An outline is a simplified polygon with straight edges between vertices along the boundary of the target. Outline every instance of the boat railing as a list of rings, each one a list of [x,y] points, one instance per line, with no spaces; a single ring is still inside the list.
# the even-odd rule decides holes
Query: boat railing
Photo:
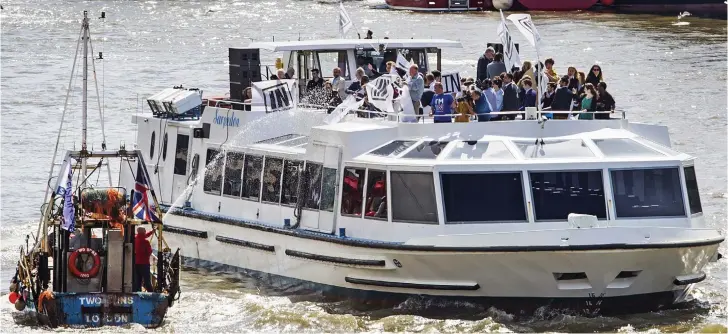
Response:
[[[388,112],[372,110],[352,109],[347,113],[359,115],[362,118],[372,118],[371,116],[386,118],[393,121],[408,123],[415,123],[411,120],[424,123],[427,120],[434,120],[435,116],[424,115],[416,114],[417,115],[397,113],[393,114]],[[571,116],[577,117],[581,114],[592,115],[600,114],[615,115],[619,116],[611,119],[626,119],[626,110],[604,111],[568,111],[542,110],[536,112],[536,119],[540,119],[547,114],[552,115],[565,115],[567,120]],[[242,101],[244,102],[220,98],[204,99],[206,106],[244,110],[251,110],[253,104],[250,100]],[[317,110],[325,112],[336,107],[324,105],[309,103],[299,103],[298,107]],[[488,117],[494,117],[504,115],[520,115],[525,116],[526,111],[502,111],[498,112],[489,112]],[[437,115],[438,117],[447,116],[454,117],[463,116],[459,114],[451,114]],[[478,121],[479,114],[470,115],[471,120]]]

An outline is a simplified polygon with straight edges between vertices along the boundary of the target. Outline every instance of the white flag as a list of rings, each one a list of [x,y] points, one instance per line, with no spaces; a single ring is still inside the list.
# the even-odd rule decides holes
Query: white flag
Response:
[[[453,73],[449,73],[441,75],[441,82],[443,85],[443,93],[461,93],[461,83],[460,81],[461,77],[458,71]]]
[[[281,80],[273,80],[254,82],[252,92],[252,104],[255,109],[262,107],[268,113],[295,109],[298,103],[297,93],[298,89],[297,84],[295,79],[285,79]]]
[[[340,35],[343,38],[348,31],[352,28],[353,24],[349,15],[346,11],[344,7],[343,2],[340,2],[340,10],[338,19],[338,23]]]
[[[402,112],[400,114],[401,118],[399,119],[403,122],[417,122],[416,114],[412,102],[409,91],[409,87],[407,85],[403,85],[400,90],[400,95],[398,99],[402,108]]]
[[[365,86],[369,102],[373,104],[379,110],[390,113],[394,112],[392,104],[394,93],[394,89],[392,85],[393,79],[391,75],[383,75],[378,77],[374,80],[366,84]]]
[[[406,72],[408,72],[411,65],[410,62],[399,53],[397,54],[396,67],[401,69],[405,71]]]
[[[363,105],[364,99],[357,101],[355,95],[350,95],[338,106],[336,107],[334,111],[325,118],[324,121],[327,124],[334,124],[339,122],[352,110],[357,109]]]
[[[508,16],[508,19],[512,21],[520,31],[532,45],[538,49],[541,45],[541,37],[532,21],[529,14],[512,14]]]
[[[501,17],[501,23],[498,27],[497,32],[500,38],[503,48],[504,61],[508,74],[512,71],[513,66],[521,67],[521,61],[518,52],[512,39],[501,9],[500,13]]]

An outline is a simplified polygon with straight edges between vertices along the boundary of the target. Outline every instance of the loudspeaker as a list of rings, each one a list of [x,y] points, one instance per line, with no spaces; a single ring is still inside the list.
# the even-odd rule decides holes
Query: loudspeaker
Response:
[[[229,48],[229,70],[230,96],[232,100],[243,100],[242,91],[251,86],[253,82],[261,81],[261,75],[260,50],[253,48]]]

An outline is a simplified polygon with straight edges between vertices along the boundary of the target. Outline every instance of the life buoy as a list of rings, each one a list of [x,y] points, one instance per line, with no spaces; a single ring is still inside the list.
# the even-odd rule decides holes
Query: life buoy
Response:
[[[72,253],[69,258],[69,269],[72,275],[78,278],[89,278],[94,277],[98,274],[100,267],[101,262],[100,257],[97,252],[90,248],[79,248]],[[80,271],[76,266],[76,260],[80,254],[89,254],[93,256],[94,261],[93,266],[89,270],[85,271]]]

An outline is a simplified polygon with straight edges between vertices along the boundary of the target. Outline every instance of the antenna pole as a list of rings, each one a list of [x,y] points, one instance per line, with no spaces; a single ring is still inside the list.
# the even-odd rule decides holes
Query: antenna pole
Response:
[[[81,149],[82,155],[81,177],[82,183],[85,183],[87,172],[87,159],[84,154],[87,154],[87,122],[88,88],[88,53],[89,31],[89,26],[88,11],[83,11],[83,21],[82,25],[83,33],[83,72],[82,105],[82,136]],[[84,184],[78,184],[79,188]]]

